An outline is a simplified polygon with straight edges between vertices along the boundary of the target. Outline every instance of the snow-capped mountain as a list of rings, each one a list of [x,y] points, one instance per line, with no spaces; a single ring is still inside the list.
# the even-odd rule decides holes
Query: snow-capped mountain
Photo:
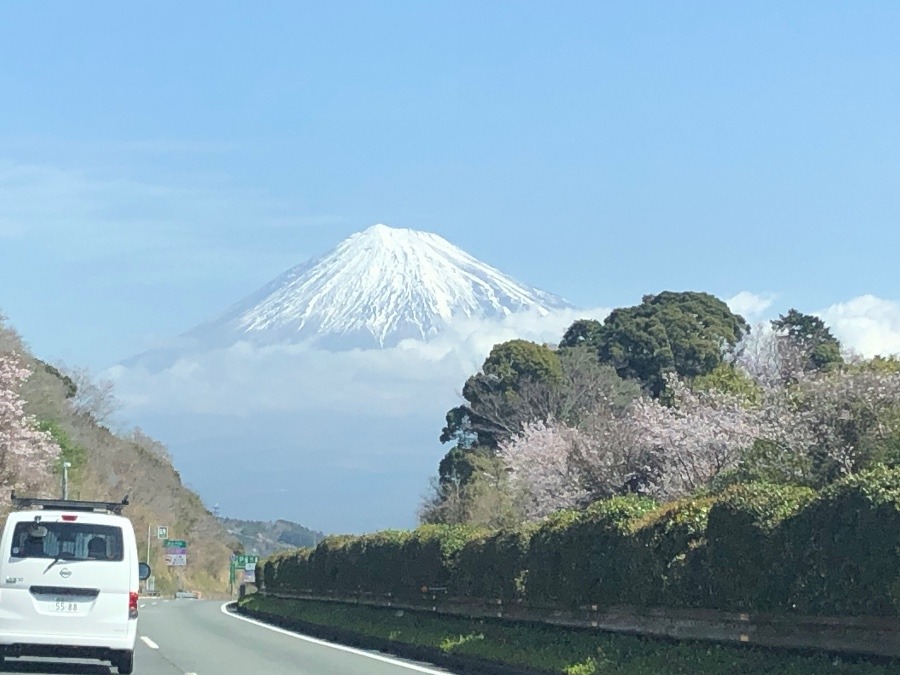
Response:
[[[572,307],[558,296],[524,285],[470,255],[436,234],[378,224],[351,236],[323,256],[293,268],[213,320],[190,331],[187,336],[204,345],[224,346],[244,341],[260,344],[309,342],[327,349],[386,347],[408,338],[426,339],[437,334],[447,324],[458,318],[492,319],[528,310],[543,315],[553,310]]]

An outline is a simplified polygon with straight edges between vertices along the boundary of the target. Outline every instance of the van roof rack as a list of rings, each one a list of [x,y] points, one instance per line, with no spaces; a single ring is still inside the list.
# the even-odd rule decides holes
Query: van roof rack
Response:
[[[11,494],[12,505],[17,509],[38,508],[45,510],[91,511],[111,512],[121,516],[122,509],[129,504],[128,495],[124,497],[121,502],[92,501],[82,501],[58,499],[48,499],[32,497],[17,497],[14,490]]]

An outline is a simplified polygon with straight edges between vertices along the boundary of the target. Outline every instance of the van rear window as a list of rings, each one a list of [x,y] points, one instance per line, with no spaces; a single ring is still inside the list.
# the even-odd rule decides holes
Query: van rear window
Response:
[[[55,559],[119,561],[123,560],[123,543],[122,528],[113,526],[73,522],[21,522],[16,524],[12,540],[11,556],[17,558],[44,558]]]

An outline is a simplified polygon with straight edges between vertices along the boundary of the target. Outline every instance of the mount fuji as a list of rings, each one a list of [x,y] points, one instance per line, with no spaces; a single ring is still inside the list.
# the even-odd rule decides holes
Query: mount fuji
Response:
[[[436,335],[457,319],[499,319],[522,311],[544,316],[555,310],[573,308],[566,300],[536,288],[523,285],[490,265],[483,263],[436,234],[378,224],[350,236],[325,255],[291,269],[212,320],[193,329],[183,335],[199,347],[225,347],[242,341],[257,345],[306,343],[317,348],[332,350],[391,347],[406,339],[426,340]]]

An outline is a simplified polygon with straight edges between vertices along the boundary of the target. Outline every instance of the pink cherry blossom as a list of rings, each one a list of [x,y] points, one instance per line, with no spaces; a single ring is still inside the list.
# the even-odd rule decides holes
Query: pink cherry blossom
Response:
[[[52,465],[59,455],[60,449],[53,441],[49,433],[39,430],[35,419],[25,413],[25,402],[20,395],[20,386],[32,373],[14,353],[0,353],[0,490],[0,500],[6,501],[11,491],[46,490],[52,482]]]

